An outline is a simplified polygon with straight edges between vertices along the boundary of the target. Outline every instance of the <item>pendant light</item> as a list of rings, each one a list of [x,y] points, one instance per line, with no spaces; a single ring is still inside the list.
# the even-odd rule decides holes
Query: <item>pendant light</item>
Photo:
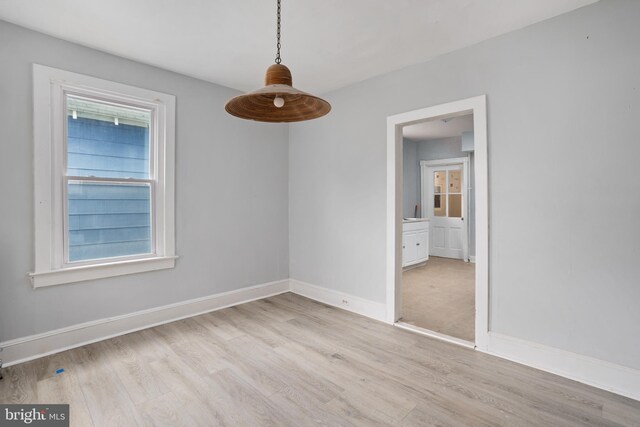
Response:
[[[240,118],[265,122],[292,122],[303,121],[322,117],[330,111],[331,107],[327,101],[299,90],[293,87],[291,72],[285,65],[281,64],[280,50],[281,14],[281,0],[277,0],[277,53],[274,64],[267,69],[265,76],[265,87],[233,98],[226,103],[225,110],[230,114]]]

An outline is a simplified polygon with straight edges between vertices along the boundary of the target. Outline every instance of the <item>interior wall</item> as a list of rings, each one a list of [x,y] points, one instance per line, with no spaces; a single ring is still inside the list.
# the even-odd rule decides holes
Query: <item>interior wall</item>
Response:
[[[403,138],[403,217],[413,216],[414,205],[421,203],[421,180],[420,161],[425,160],[437,160],[461,157],[467,157],[468,153],[461,151],[461,137],[450,137],[437,139],[420,141],[414,141]],[[421,216],[425,217],[424,212]]]
[[[640,368],[640,321],[638,278],[640,274],[640,226],[640,182],[637,178],[637,159],[640,155],[640,128],[636,125],[640,107],[640,25],[640,2],[629,0],[608,0],[437,58],[429,62],[377,77],[325,95],[334,108],[324,119],[290,126],[290,269],[292,278],[381,303],[385,302],[386,222],[386,118],[395,114],[484,94],[488,97],[490,245],[490,330],[629,367]],[[603,197],[617,208],[616,227],[604,222],[600,207]]]
[[[421,195],[421,184],[419,179],[420,171],[418,156],[418,143],[403,137],[403,218],[408,218],[415,217],[415,206],[420,205]],[[419,217],[423,216],[420,207]]]
[[[236,91],[117,57],[56,39],[4,22],[0,21],[0,196],[0,342],[92,320],[105,318],[259,284],[288,278],[288,127],[284,125],[264,125],[234,118],[224,111],[223,105]],[[179,258],[174,269],[151,272],[93,281],[33,289],[26,274],[34,269],[34,224],[32,100],[32,62],[175,95],[177,99],[176,168],[176,248]]]

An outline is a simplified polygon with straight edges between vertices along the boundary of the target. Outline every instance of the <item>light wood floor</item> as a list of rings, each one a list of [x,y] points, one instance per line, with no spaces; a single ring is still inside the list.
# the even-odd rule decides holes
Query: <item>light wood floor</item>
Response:
[[[72,426],[157,425],[175,426],[248,425],[304,426],[309,425],[513,425],[517,426],[640,425],[640,403],[549,374],[454,345],[437,341],[288,293],[282,295],[172,323],[75,349],[5,369],[5,379],[0,384],[0,403],[70,403]],[[65,373],[54,375],[58,368],[65,368]]]
[[[425,265],[404,271],[402,277],[402,288],[403,302],[402,321],[417,326],[454,337],[473,342],[475,337],[475,264],[465,262],[461,260],[434,257],[430,257]]]

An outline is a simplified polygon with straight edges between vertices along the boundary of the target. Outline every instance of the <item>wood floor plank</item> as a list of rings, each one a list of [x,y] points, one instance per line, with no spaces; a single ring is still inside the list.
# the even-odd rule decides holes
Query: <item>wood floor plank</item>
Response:
[[[280,306],[285,308],[293,314],[302,315],[306,315],[315,311],[330,308],[327,305],[314,301],[308,299],[292,293],[285,293],[287,294],[282,294],[272,297],[266,298],[265,300],[277,306]]]
[[[129,395],[132,402],[137,404],[166,394],[170,391],[160,380],[137,353],[130,348],[125,340],[116,337],[116,338],[99,343],[101,349],[109,354],[109,361],[120,381],[124,386]]]
[[[570,407],[563,406],[555,411],[567,412],[579,421],[585,422],[596,423],[599,421],[602,410],[601,406],[591,399],[577,397],[570,394],[565,394],[564,397],[570,398],[563,403],[570,403],[574,408],[572,413]],[[388,351],[396,354],[398,364],[407,365],[411,366],[411,363],[424,363],[424,362],[410,356],[408,361],[407,356],[411,355],[411,350],[406,347],[399,349],[393,344],[389,347],[384,346],[385,340],[377,336],[376,340],[381,350]],[[449,358],[443,358],[439,360],[430,360],[422,366],[428,369],[434,368],[442,373],[452,377],[456,368],[448,362]],[[345,328],[353,327],[353,325],[363,324],[367,324],[369,319],[364,320],[360,317],[354,316],[353,321],[345,323]],[[363,336],[370,339],[367,335],[371,330],[367,328],[360,328],[356,327],[358,333],[357,336]],[[507,390],[509,401],[514,400],[512,393],[516,390],[512,387]],[[489,396],[483,393],[478,396],[489,398],[496,404],[501,403],[495,400],[496,396]],[[488,379],[482,384],[482,388],[486,390],[487,387],[492,385]],[[531,393],[527,391],[527,398],[536,402],[532,397]],[[474,382],[469,378],[465,378],[465,383],[469,384]],[[478,371],[474,369],[470,376],[477,376]],[[319,312],[316,311],[313,315],[307,316],[312,318],[317,317]],[[546,404],[547,409],[554,406],[552,402]],[[467,352],[472,354],[477,355],[478,353],[468,349]],[[518,369],[523,369],[518,364]],[[510,380],[505,383],[509,384]],[[539,371],[532,370],[538,373]]]
[[[316,366],[305,363],[298,363],[289,359],[286,359],[272,349],[259,342],[248,337],[236,339],[232,341],[237,351],[244,354],[251,354],[254,359],[259,360],[263,367],[267,370],[276,374],[284,382],[284,388],[279,391],[288,394],[302,394],[307,399],[321,403],[328,402],[345,390],[333,382],[318,374]]]
[[[326,356],[327,350],[320,350],[318,353],[327,360],[331,359],[334,368],[339,365],[345,365],[341,368],[346,371],[339,375],[349,375],[353,372],[358,373],[361,380],[365,379],[371,382],[379,381],[385,383],[391,383],[394,390],[394,396],[410,395],[414,394],[412,388],[419,391],[416,395],[417,397],[428,390],[419,388],[419,384],[411,384],[412,381],[408,378],[404,378],[404,383],[399,381],[394,384],[392,383],[393,379],[388,369],[389,365],[381,362],[375,363],[370,362],[375,358],[368,359],[365,355],[358,354],[353,352],[347,347],[343,347],[329,358]],[[314,334],[315,345],[317,349],[318,340],[318,336]],[[309,357],[309,347],[306,350],[306,357]],[[410,387],[405,387],[408,382]],[[444,384],[435,384],[439,386]]]
[[[249,417],[251,421],[235,420],[232,425],[249,425],[272,426],[280,426],[295,425],[291,420],[287,420],[277,408],[255,388],[240,377],[230,370],[223,370],[207,376],[207,381],[211,386],[215,394],[219,396],[225,396],[224,402],[233,407],[228,411],[244,418]]]
[[[425,404],[421,404],[410,412],[402,421],[399,425],[404,427],[425,426],[440,426],[465,427],[470,425],[479,426],[489,426],[496,425],[496,423],[488,423],[482,420],[474,419],[473,415],[465,414],[458,414],[438,407],[434,408]]]
[[[490,390],[492,384],[488,381],[481,385],[469,378],[462,379],[454,374],[453,370],[445,364],[431,360],[425,361],[412,352],[410,347],[406,347],[400,352],[395,346],[385,347],[384,342],[376,341],[380,343],[375,350],[377,352],[386,353],[386,356],[368,357],[359,353],[359,348],[366,348],[367,339],[361,339],[360,334],[354,338],[351,334],[348,340],[344,340],[330,328],[326,328],[328,336],[335,342],[345,342],[345,347],[342,352],[349,352],[352,357],[358,358],[373,369],[389,373],[394,362],[400,368],[413,367],[416,372],[408,375],[409,381],[422,376],[425,384],[436,384],[461,394],[458,398],[468,397],[470,405],[482,404],[498,410],[507,415],[514,412],[526,410],[528,406],[520,404],[510,393],[501,395]],[[580,410],[574,410],[570,407],[556,408],[553,402],[548,402],[545,407],[547,414],[537,411],[539,415],[544,417],[547,422],[556,422],[560,420],[553,417],[556,412],[564,412],[565,418],[572,418],[577,422],[583,422],[597,424],[601,422],[599,408],[594,407],[592,413],[585,413],[581,410],[592,408],[584,405]],[[406,373],[396,373],[397,377],[407,376]],[[307,327],[313,327],[313,323],[306,322]],[[471,349],[466,351],[474,353]],[[318,330],[318,334],[324,333]],[[417,384],[412,385],[419,388]],[[507,383],[511,382],[510,377]],[[538,402],[533,398],[534,403]]]
[[[276,305],[269,301],[263,300],[259,300],[244,304],[241,307],[250,312],[260,314],[266,317],[275,321],[286,321],[294,319],[299,314],[293,313],[289,310],[285,310],[279,309]]]
[[[282,390],[286,387],[285,379],[280,376],[267,362],[262,360],[252,351],[247,352],[244,346],[237,341],[243,338],[237,338],[228,342],[226,346],[227,353],[224,357],[228,361],[229,365],[238,376],[258,390],[263,396],[268,397]]]
[[[640,402],[482,353],[445,343],[288,293],[140,331],[7,368],[0,384],[0,403],[70,403],[73,425],[122,426],[239,426],[275,425],[310,426],[436,425],[579,426],[640,426]]]
[[[234,414],[229,408],[232,407],[232,402],[227,402],[224,396],[211,390],[209,383],[201,376],[191,369],[188,362],[177,356],[171,357],[164,357],[151,363],[151,367],[172,392],[181,407],[188,411],[195,424],[199,426],[218,425],[233,425],[237,420],[238,414]]]
[[[198,424],[191,416],[191,412],[184,406],[179,404],[177,398],[171,393],[167,393],[152,399],[138,404],[137,407],[141,417],[142,426],[167,427],[190,427]]]
[[[514,405],[513,399],[501,400],[500,396],[487,392],[487,387],[491,385],[486,382],[480,387],[471,380],[466,378],[462,381],[455,375],[450,367],[440,361],[422,359],[411,354],[411,347],[405,347],[402,352],[396,352],[394,345],[390,348],[386,347],[381,342],[376,351],[391,353],[396,353],[395,356],[387,355],[392,361],[385,362],[385,358],[366,357],[362,359],[363,363],[367,364],[372,368],[389,373],[393,372],[398,377],[417,378],[421,376],[426,383],[437,384],[460,392],[467,396],[484,402],[488,405],[493,406],[502,411],[509,413],[509,407]],[[351,351],[354,344],[356,349],[364,344],[349,342],[345,351]],[[341,337],[333,335],[331,339],[335,341],[340,341]],[[407,372],[406,368],[413,368],[413,372]],[[356,352],[354,357],[359,357]]]
[[[27,403],[37,403],[37,372],[39,363],[38,360],[8,367],[3,369],[3,375],[4,379],[0,381],[0,403],[14,404]]]
[[[217,345],[216,342],[209,338],[196,340],[188,340],[172,347],[173,352],[189,364],[190,368],[195,371],[200,375],[207,375],[227,368],[228,364],[224,358],[224,349]]]
[[[640,426],[640,402],[620,396],[613,396],[613,398],[604,401],[603,412],[603,416],[607,419],[625,426]]]
[[[66,404],[70,402],[74,402],[69,409],[70,426],[84,427],[94,425],[79,382],[75,370],[75,366],[68,351],[43,358],[37,384],[37,403],[48,404]]]
[[[275,333],[269,328],[266,326],[275,323],[280,323],[241,305],[233,308],[229,309],[229,318],[231,318],[239,328],[245,332],[245,334],[249,334],[271,347],[277,347],[285,342],[279,334]]]
[[[70,354],[73,361],[73,369],[77,377],[88,408],[95,426],[135,426],[140,424],[139,416],[124,386],[114,372],[109,361],[110,357],[103,349],[103,343],[96,343],[71,350]],[[78,404],[73,402],[74,407]]]
[[[239,329],[226,319],[226,316],[223,310],[215,312],[209,313],[192,318],[197,323],[206,328],[215,336],[224,340],[236,338],[246,334],[241,330]]]
[[[315,342],[313,348],[301,343],[293,344],[281,347],[275,350],[298,362],[306,360],[310,363],[314,363],[327,379],[340,385],[344,390],[339,397],[334,400],[334,405],[344,401],[340,396],[348,396],[351,403],[352,410],[365,413],[369,411],[380,412],[378,419],[390,422],[400,420],[410,412],[416,404],[403,390],[399,390],[396,384],[389,381],[383,376],[341,355],[339,351],[329,354],[331,347],[322,347],[327,344]],[[338,407],[344,407],[341,403]]]
[[[169,355],[173,355],[173,352],[168,344],[163,340],[159,338],[155,328],[151,328],[133,333],[124,335],[119,337],[136,355],[140,360],[147,364],[162,357],[168,357]]]
[[[337,415],[323,407],[324,405],[309,399],[300,394],[291,392],[291,388],[270,396],[269,400],[291,420],[297,426],[342,426],[346,427],[355,425],[346,418]]]

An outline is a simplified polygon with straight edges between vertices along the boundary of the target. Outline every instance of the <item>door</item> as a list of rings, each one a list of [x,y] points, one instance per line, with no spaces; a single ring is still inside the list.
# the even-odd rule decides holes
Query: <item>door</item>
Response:
[[[416,252],[416,257],[417,261],[422,262],[428,260],[429,254],[428,239],[429,235],[427,230],[420,232],[415,234],[416,244],[415,242]]]
[[[412,232],[403,232],[402,252],[403,254],[403,267],[412,265],[427,261],[429,256],[428,239],[429,233],[427,229],[422,230],[424,231]]]
[[[411,234],[403,233],[403,267],[410,265],[414,263],[417,257],[416,238],[416,234]]]
[[[430,219],[430,244],[429,253],[434,256],[459,259],[466,259],[466,227],[464,215],[466,208],[464,177],[464,163],[426,167],[427,205],[427,215]]]

